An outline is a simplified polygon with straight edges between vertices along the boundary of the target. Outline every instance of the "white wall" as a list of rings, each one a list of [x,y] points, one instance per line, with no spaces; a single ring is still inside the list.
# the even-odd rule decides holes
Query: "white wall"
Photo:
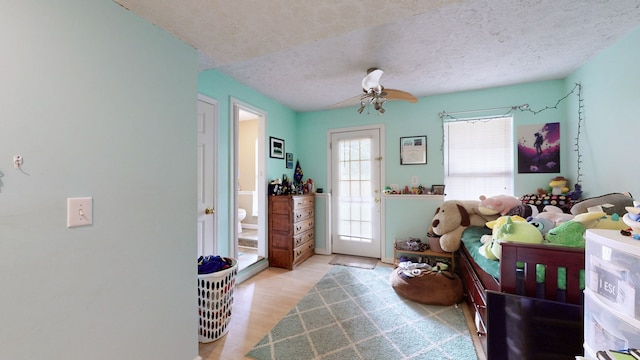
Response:
[[[194,359],[197,355],[195,194],[196,176],[195,155],[196,135],[197,56],[195,50],[109,0],[1,1],[0,6],[0,44],[2,48],[0,92],[0,345],[0,359]],[[94,200],[94,225],[78,228],[66,229],[66,198],[91,195]],[[17,153],[24,157],[23,173],[13,168],[12,157]]]

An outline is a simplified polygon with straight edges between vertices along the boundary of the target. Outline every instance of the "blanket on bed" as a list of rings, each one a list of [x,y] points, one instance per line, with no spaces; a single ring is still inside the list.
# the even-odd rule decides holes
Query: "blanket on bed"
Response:
[[[478,265],[483,270],[495,278],[499,280],[500,276],[500,262],[497,260],[491,260],[480,254],[479,249],[482,244],[480,241],[481,235],[490,235],[492,230],[486,227],[482,227],[470,226],[463,232],[461,240],[467,250],[473,259]],[[565,290],[566,288],[566,269],[562,268],[558,268],[558,289]],[[538,283],[543,283],[545,276],[545,267],[542,265],[536,265],[536,277]],[[584,290],[584,271],[582,271],[580,275],[580,288]],[[522,263],[519,268],[522,268]]]

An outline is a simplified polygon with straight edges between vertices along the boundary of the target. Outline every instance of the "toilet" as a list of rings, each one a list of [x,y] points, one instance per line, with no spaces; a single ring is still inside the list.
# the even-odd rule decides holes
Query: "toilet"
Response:
[[[241,208],[238,208],[238,226],[237,224],[238,229],[238,233],[241,233],[242,231],[242,226],[241,221],[245,219],[246,217],[246,210]]]

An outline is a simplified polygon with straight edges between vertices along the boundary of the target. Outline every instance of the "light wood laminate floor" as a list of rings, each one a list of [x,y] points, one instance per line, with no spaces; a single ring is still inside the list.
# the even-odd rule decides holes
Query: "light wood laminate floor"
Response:
[[[257,342],[261,340],[275,324],[291,310],[298,302],[328,271],[332,267],[328,263],[334,256],[314,255],[292,271],[270,267],[235,287],[231,318],[228,333],[218,340],[208,343],[199,343],[199,353],[203,360],[232,359],[252,359],[245,356]],[[470,318],[468,308],[463,304],[469,327],[473,329],[473,323]],[[474,344],[481,346],[478,337],[473,336]],[[391,265],[378,262],[378,266],[389,266]],[[484,356],[479,359],[484,360]]]

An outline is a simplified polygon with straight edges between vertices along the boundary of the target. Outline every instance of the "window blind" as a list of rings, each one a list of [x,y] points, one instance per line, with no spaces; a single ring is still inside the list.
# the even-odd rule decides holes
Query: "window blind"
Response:
[[[481,195],[490,196],[504,194],[513,195],[513,145],[512,116],[468,119],[444,122],[444,131],[445,190],[447,199],[456,199],[460,200],[477,199]]]

